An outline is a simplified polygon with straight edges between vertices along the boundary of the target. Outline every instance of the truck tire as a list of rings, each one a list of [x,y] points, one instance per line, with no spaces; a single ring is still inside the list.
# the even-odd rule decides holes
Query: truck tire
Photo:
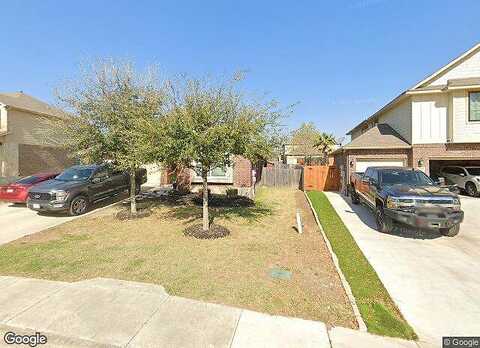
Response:
[[[360,200],[357,193],[356,192],[355,188],[353,186],[350,191],[351,199],[352,204],[356,205],[360,203]]]
[[[388,233],[392,232],[393,228],[393,223],[392,219],[384,214],[384,211],[382,207],[377,207],[376,211],[375,212],[375,217],[377,228],[378,231],[384,233]]]
[[[467,182],[465,188],[466,193],[470,196],[472,197],[476,197],[478,195],[478,191],[475,184],[471,182]]]
[[[445,236],[450,237],[452,237],[457,236],[460,230],[460,224],[458,224],[454,226],[449,228],[444,228],[440,229],[440,233]]]
[[[88,206],[89,206],[87,197],[83,196],[84,195],[80,195],[76,197],[70,202],[69,213],[70,216],[76,216],[84,214],[88,210]]]

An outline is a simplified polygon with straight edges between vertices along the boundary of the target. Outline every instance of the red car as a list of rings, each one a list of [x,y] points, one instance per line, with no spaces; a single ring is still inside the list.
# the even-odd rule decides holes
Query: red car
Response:
[[[58,173],[39,173],[17,180],[16,182],[9,184],[0,186],[0,201],[4,201],[12,203],[26,203],[28,196],[28,192],[31,187],[37,184],[54,178],[60,174]]]

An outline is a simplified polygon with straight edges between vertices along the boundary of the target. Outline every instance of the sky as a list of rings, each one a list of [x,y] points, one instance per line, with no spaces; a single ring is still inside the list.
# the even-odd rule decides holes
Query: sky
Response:
[[[110,58],[133,61],[140,70],[154,63],[165,77],[184,73],[194,76],[225,76],[240,70],[247,71],[244,88],[253,94],[275,99],[285,106],[295,104],[292,114],[284,122],[287,129],[294,129],[304,122],[313,122],[321,130],[340,137],[400,93],[447,63],[480,41],[480,26],[478,20],[480,0],[445,1],[441,0],[382,0],[292,1],[246,0],[238,1],[151,1],[103,0],[62,1],[58,0],[26,1],[19,0],[2,2],[1,18],[2,48],[0,55],[0,92],[23,91],[50,103],[56,102],[53,92],[66,78],[74,77],[81,63],[100,58]]]

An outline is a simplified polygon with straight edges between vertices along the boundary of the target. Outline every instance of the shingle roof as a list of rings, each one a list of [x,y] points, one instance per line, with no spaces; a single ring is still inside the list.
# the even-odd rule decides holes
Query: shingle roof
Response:
[[[48,115],[58,117],[66,117],[66,114],[60,110],[51,106],[48,104],[33,97],[22,92],[16,92],[14,93],[0,93],[0,103],[4,104],[11,107],[29,111],[35,113],[44,115]]]
[[[387,149],[410,148],[411,146],[403,137],[387,124],[378,124],[368,130],[364,133],[353,140],[348,144],[343,147],[343,149]]]

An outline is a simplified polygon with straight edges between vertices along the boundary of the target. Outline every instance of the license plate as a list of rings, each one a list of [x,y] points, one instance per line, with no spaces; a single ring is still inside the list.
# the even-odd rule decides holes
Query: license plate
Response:
[[[40,204],[34,204],[32,205],[33,209],[40,209]]]
[[[7,189],[6,192],[8,193],[12,193],[15,191],[12,189]]]

